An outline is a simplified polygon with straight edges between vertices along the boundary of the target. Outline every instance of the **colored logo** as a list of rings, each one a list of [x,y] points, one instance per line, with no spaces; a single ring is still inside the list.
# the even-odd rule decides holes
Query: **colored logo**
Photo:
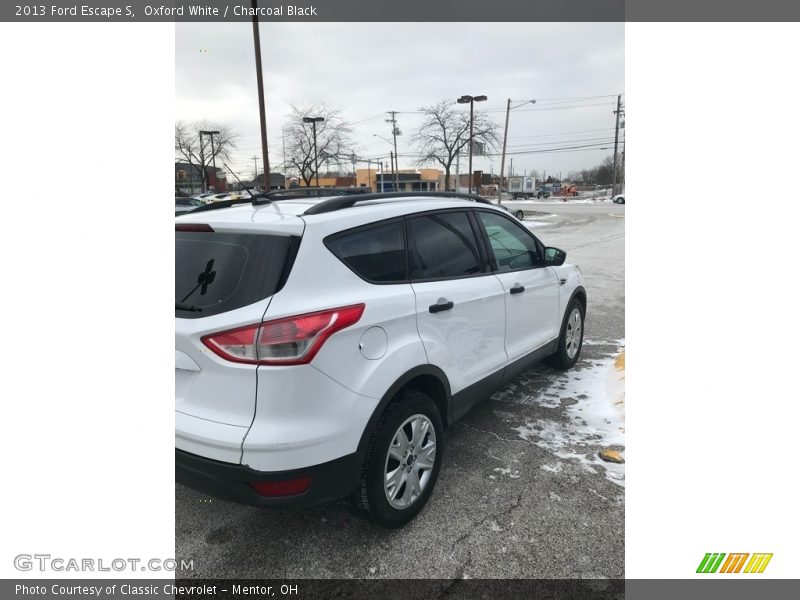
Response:
[[[698,573],[763,573],[771,559],[773,555],[772,553],[733,553],[729,554],[721,553],[706,553],[696,571]]]

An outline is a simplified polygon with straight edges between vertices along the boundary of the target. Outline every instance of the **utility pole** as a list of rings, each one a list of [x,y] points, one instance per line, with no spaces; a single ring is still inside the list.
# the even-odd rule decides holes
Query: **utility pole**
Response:
[[[513,176],[513,158],[511,158],[510,161],[510,168],[509,177]]]
[[[255,156],[251,157],[254,162],[254,172],[253,181],[256,182],[258,173],[257,172],[257,163],[258,157],[254,155]]]
[[[395,185],[394,186],[394,190],[395,192],[399,191],[397,175],[396,169],[393,169]],[[393,152],[390,150],[390,164],[395,166],[396,162],[396,158]],[[382,181],[381,192],[385,191],[384,190],[383,185],[383,179]]]
[[[355,152],[351,152],[351,160],[353,167],[353,188],[357,187],[357,179],[356,160],[356,156]]]
[[[616,118],[615,136],[613,161],[612,184],[612,199],[617,193],[617,158],[619,134],[619,120],[621,109],[621,95],[618,95],[617,108],[615,112]]]
[[[500,180],[498,188],[498,203],[501,203],[502,199],[502,189],[503,181],[507,139],[509,120],[511,105],[511,98],[508,98],[507,105],[502,153],[501,163]]]
[[[381,181],[381,193],[383,193],[385,188],[384,180],[383,165],[383,161],[379,158],[378,163],[379,161],[379,166]]]
[[[397,127],[396,115],[398,111],[388,111],[388,114],[391,114],[392,118],[385,121],[392,124],[392,131],[394,143],[394,165],[393,172],[394,170],[395,191],[399,191],[398,161],[397,146],[397,135],[401,134],[400,130]]]
[[[264,176],[264,189],[269,192],[270,186],[269,181],[270,175],[266,123],[265,108],[261,54],[257,4],[257,0],[252,0],[253,15],[252,20],[255,56],[259,107],[262,154],[262,160]]]
[[[533,99],[524,102],[512,108],[511,105],[512,100],[509,98],[507,102],[507,106],[504,132],[502,156],[501,160],[500,183],[498,190],[498,203],[501,203],[502,197],[502,188],[504,173],[504,168],[506,153],[508,128],[509,124],[510,111],[530,103],[531,104],[535,104],[537,100]],[[507,192],[508,186],[507,185],[506,190]]]

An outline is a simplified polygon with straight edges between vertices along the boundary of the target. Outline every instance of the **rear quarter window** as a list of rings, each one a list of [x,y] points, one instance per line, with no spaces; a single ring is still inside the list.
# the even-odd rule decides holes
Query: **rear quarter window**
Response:
[[[402,220],[373,225],[333,235],[325,239],[325,244],[331,252],[360,277],[372,283],[398,283],[407,281],[404,233]]]

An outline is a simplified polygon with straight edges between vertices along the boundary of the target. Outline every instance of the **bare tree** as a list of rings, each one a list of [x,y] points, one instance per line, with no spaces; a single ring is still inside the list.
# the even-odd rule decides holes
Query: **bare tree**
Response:
[[[289,122],[285,129],[287,162],[297,169],[306,186],[310,186],[311,181],[317,173],[318,165],[321,172],[324,166],[330,172],[332,164],[338,169],[351,163],[352,146],[349,136],[351,129],[341,118],[339,110],[322,105],[291,106],[292,113],[289,118]],[[319,160],[315,160],[313,125],[302,120],[308,117],[323,117],[324,121],[316,122],[316,148]]]
[[[231,127],[211,123],[204,120],[190,122],[178,121],[175,124],[175,156],[200,170],[203,186],[206,190],[207,169],[216,162],[230,161],[230,152],[237,147],[235,143],[237,136]],[[204,135],[201,140],[200,131],[219,131],[213,137],[213,151],[211,136]]]
[[[414,162],[420,166],[435,163],[439,164],[445,169],[445,188],[450,189],[450,175],[453,164],[462,151],[468,151],[470,122],[469,110],[465,110],[448,101],[442,101],[436,104],[419,108],[423,115],[423,122],[411,139],[419,151],[420,157]],[[481,144],[486,152],[499,146],[498,126],[481,111],[475,111],[473,117],[473,139],[476,145]]]

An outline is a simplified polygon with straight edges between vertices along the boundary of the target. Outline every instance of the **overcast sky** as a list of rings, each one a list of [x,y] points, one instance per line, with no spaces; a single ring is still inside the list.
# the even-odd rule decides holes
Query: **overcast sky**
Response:
[[[264,23],[260,24],[271,170],[280,170],[282,159],[281,125],[286,121],[290,104],[324,103],[340,109],[344,119],[353,125],[353,140],[361,157],[387,156],[392,147],[372,134],[392,135],[385,111],[398,110],[400,169],[410,166],[415,151],[408,139],[420,122],[419,107],[466,94],[489,96],[486,102],[474,105],[485,109],[502,130],[507,98],[515,105],[533,97],[538,102],[511,112],[506,173],[513,156],[515,175],[533,169],[550,174],[591,167],[613,152],[615,94],[624,93],[624,23],[532,23],[512,24],[474,23],[331,23]],[[250,23],[176,23],[176,120],[204,119],[232,126],[240,135],[231,167],[243,178],[253,176],[253,155],[261,155],[252,28]],[[475,158],[473,168],[500,173],[500,156]],[[583,147],[554,153],[553,148]],[[464,159],[460,172],[468,171]]]

